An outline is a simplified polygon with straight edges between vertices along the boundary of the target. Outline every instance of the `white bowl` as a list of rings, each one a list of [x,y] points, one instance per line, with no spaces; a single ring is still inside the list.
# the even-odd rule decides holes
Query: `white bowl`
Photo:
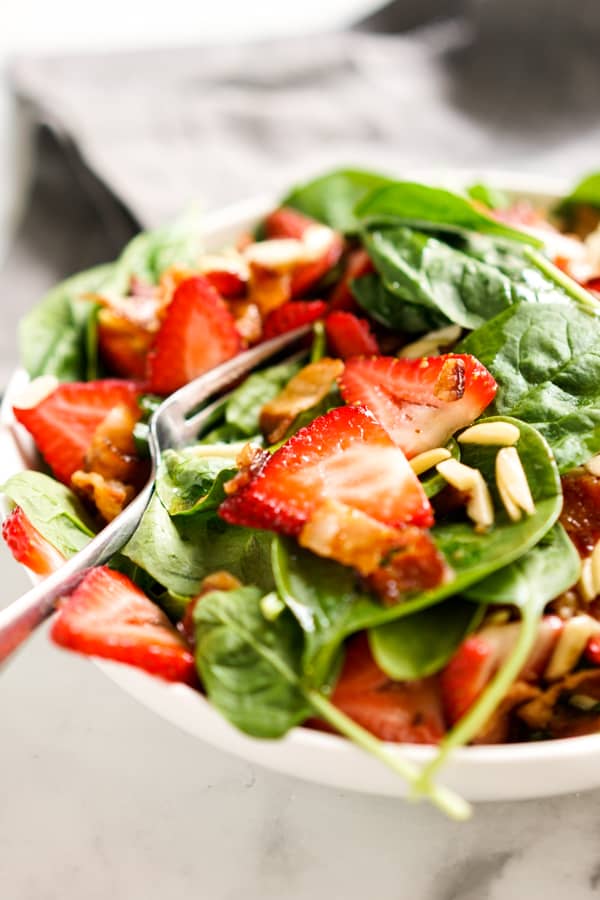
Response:
[[[129,666],[95,660],[102,670],[123,689],[168,721],[204,741],[265,767],[308,780],[348,790],[391,796],[405,796],[405,786],[402,780],[377,761],[344,739],[301,727],[294,728],[285,739],[274,741],[252,739],[233,728],[210,705],[203,696],[184,686],[169,684]],[[507,800],[556,795],[600,787],[600,734],[582,737],[522,744],[469,747],[454,752],[440,779],[468,799],[474,801]],[[438,172],[410,172],[411,177],[457,188],[474,180],[483,180],[498,187],[541,203],[551,203],[566,190],[564,184],[527,176],[476,171],[442,173]],[[3,482],[11,473],[34,465],[35,452],[28,434],[13,422],[9,401],[28,378],[24,372],[16,372],[7,391],[0,429],[0,477]],[[274,204],[272,197],[231,207],[208,217],[204,225],[207,249],[216,249],[233,240],[240,231],[253,225],[260,216]],[[432,747],[409,745],[389,745],[420,765],[431,759],[435,751]]]

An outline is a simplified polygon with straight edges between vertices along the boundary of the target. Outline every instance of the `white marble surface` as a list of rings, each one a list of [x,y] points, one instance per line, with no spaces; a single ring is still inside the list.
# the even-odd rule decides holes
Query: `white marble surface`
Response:
[[[471,823],[454,825],[426,806],[410,807],[402,802],[335,791],[272,774],[220,753],[182,734],[135,703],[89,662],[54,649],[41,632],[2,673],[0,685],[0,896],[5,900],[264,900],[362,900],[375,897],[393,900],[587,900],[600,894],[600,792],[551,800],[479,806]],[[2,549],[0,560],[7,600],[27,582]]]

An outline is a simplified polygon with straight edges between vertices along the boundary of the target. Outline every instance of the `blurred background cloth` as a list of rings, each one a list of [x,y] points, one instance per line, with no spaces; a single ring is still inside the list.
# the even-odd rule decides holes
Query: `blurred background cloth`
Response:
[[[327,167],[352,164],[399,173],[405,168],[485,166],[575,177],[583,171],[600,167],[600,2],[590,0],[397,0],[345,31],[234,45],[21,59],[13,68],[12,85],[33,151],[32,179],[27,203],[0,278],[3,302],[0,350],[3,378],[15,359],[14,330],[17,317],[57,278],[115,256],[126,240],[140,227],[151,227],[192,206],[208,209],[274,189]]]

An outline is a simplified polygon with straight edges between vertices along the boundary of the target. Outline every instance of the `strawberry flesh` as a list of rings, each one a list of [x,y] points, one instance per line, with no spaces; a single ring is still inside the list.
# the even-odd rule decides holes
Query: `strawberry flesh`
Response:
[[[267,529],[296,536],[324,499],[330,498],[362,511],[383,523],[395,527],[413,523],[427,528],[433,521],[431,508],[418,479],[414,474],[401,450],[395,446],[384,430],[364,408],[342,407],[330,411],[299,431],[261,465],[257,472],[224,501],[220,508],[220,515],[229,523]]]
[[[61,646],[80,653],[105,658],[135,666],[169,681],[179,681],[191,684],[195,683],[195,670],[193,656],[182,637],[171,624],[165,614],[131,581],[124,575],[104,566],[91,570],[71,595],[61,600],[51,630],[51,638]]]
[[[312,323],[324,317],[327,309],[327,304],[319,299],[309,301],[290,301],[282,305],[268,314],[264,322],[263,331],[263,338],[267,340]]]
[[[345,401],[350,404],[365,405],[386,430],[392,439],[410,458],[428,449],[444,445],[455,431],[472,423],[493,400],[497,387],[495,380],[483,365],[470,355],[446,354],[441,356],[413,359],[382,357],[368,359],[358,358],[348,360],[340,380],[340,390]]]
[[[345,311],[337,311],[331,313],[327,318],[325,323],[328,346],[332,355],[346,360],[358,356],[374,356],[379,354],[379,347],[375,338],[371,332],[368,321],[357,317],[353,313]]]
[[[292,297],[300,297],[307,293],[339,260],[342,254],[344,246],[342,236],[330,228],[330,240],[320,257],[315,260],[298,265],[292,273],[291,284],[291,291]],[[265,229],[267,237],[271,239],[288,238],[303,240],[309,228],[320,224],[315,220],[287,207],[283,207],[272,212],[265,221]]]
[[[349,253],[344,274],[330,295],[330,308],[335,311],[340,310],[354,312],[358,310],[358,305],[351,290],[352,281],[372,272],[374,268],[370,258],[364,249],[360,248]]]
[[[68,485],[73,473],[84,466],[84,460],[97,428],[117,405],[125,405],[138,417],[140,412],[136,401],[140,393],[139,386],[135,382],[106,379],[100,381],[81,383],[74,382],[62,384],[35,406],[26,408],[13,407],[15,417],[32,435],[39,450],[57,478]]]
[[[47,541],[33,525],[20,507],[16,506],[2,524],[2,535],[4,540],[15,559],[35,573],[44,576],[58,569],[66,559],[51,543]]]
[[[332,702],[355,721],[380,739],[386,741],[425,744],[437,744],[443,736],[445,729],[439,690],[435,677],[406,682],[393,682],[377,665],[370,651],[366,634],[362,633],[354,637],[348,642],[346,655],[341,674],[332,696]]]
[[[184,280],[177,288],[157,337],[154,348],[149,358],[149,378],[151,391],[160,394],[169,394],[205,372],[236,355],[243,346],[232,315],[221,297],[206,277],[198,276]]]

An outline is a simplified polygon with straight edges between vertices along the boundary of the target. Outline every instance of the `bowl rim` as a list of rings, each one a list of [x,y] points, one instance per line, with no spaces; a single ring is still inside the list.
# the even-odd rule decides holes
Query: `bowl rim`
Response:
[[[492,765],[511,768],[519,763],[553,763],[570,761],[600,753],[600,733],[575,737],[534,742],[460,747],[452,752],[452,762],[480,769]],[[463,187],[471,181],[482,181],[516,196],[528,196],[542,203],[551,204],[565,194],[571,184],[568,180],[519,172],[480,168],[412,168],[404,171],[404,178],[452,187]],[[16,368],[6,388],[0,412],[0,470],[4,479],[10,473],[5,471],[7,458],[13,460],[12,472],[27,470],[26,460],[32,445],[30,437],[14,419],[10,401],[22,387],[28,377],[23,369]],[[277,201],[278,195],[271,191],[208,213],[202,221],[202,229],[208,239],[218,237],[220,232],[242,229],[270,209]],[[283,746],[331,754],[339,753],[364,755],[362,751],[340,736],[297,725],[278,743]],[[188,695],[213,712],[217,712],[204,695],[184,685],[164,682],[140,670],[135,670],[135,680],[158,693],[170,692],[175,703],[178,697]],[[114,662],[91,657],[95,664],[124,690],[146,705],[150,705],[128,684],[131,667]],[[427,745],[388,743],[388,747],[414,762],[425,763],[435,755],[437,748]],[[0,510],[0,518],[4,517],[6,507]],[[228,724],[241,737],[249,739]],[[255,761],[261,762],[259,755],[254,754]],[[37,577],[28,572],[34,582]]]

